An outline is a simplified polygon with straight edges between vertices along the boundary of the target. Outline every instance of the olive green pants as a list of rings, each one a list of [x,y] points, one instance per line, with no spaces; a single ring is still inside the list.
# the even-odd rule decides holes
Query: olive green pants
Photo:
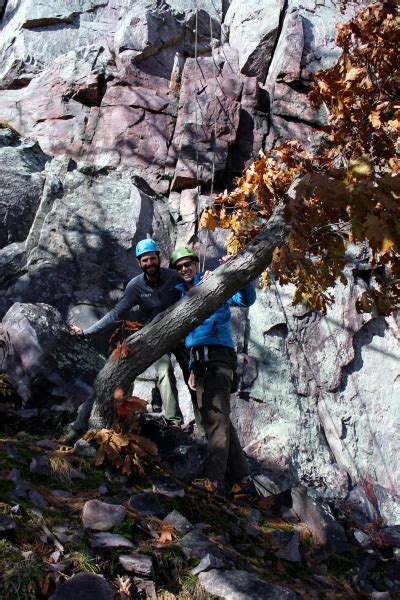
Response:
[[[240,444],[237,433],[230,420],[230,400],[233,372],[236,366],[236,354],[232,349],[219,346],[214,349],[209,345],[208,350],[209,359],[204,375],[196,379],[196,391],[199,405],[207,438],[207,455],[205,467],[205,477],[214,480],[222,481],[226,479],[237,481],[249,475],[249,467],[245,456]]]
[[[183,423],[183,416],[179,406],[177,386],[173,366],[171,360],[171,354],[174,354],[179,365],[182,371],[185,382],[187,383],[190,374],[189,365],[189,355],[188,351],[182,343],[170,353],[164,355],[154,363],[157,376],[157,385],[161,396],[165,418],[170,424],[179,425]],[[197,397],[194,391],[189,389],[191,397],[196,424],[200,434],[204,432],[200,410],[197,405]]]

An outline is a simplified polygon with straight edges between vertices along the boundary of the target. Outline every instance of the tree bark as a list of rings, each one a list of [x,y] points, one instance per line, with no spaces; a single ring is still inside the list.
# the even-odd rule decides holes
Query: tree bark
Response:
[[[117,385],[127,390],[137,376],[164,354],[169,351],[192,330],[201,323],[234,294],[261,274],[270,265],[274,248],[286,245],[290,228],[278,211],[258,236],[253,239],[235,258],[217,268],[211,275],[189,291],[184,299],[154,318],[149,325],[133,335],[127,341],[130,351],[128,358],[118,359],[110,357],[94,382],[95,393],[88,427],[96,429],[110,426],[113,414],[113,391]]]

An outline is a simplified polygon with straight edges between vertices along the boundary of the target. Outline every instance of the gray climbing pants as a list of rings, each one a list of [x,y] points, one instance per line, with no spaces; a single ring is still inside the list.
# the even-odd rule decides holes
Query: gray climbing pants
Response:
[[[179,406],[177,386],[173,366],[171,360],[171,355],[174,354],[183,374],[186,383],[190,374],[189,367],[189,355],[188,351],[182,343],[170,353],[164,355],[154,363],[157,375],[157,385],[159,389],[162,401],[165,419],[170,423],[175,425],[179,425],[183,423],[183,418],[181,410]],[[200,410],[198,410],[196,393],[190,389],[192,404],[197,427],[202,432],[203,430]]]

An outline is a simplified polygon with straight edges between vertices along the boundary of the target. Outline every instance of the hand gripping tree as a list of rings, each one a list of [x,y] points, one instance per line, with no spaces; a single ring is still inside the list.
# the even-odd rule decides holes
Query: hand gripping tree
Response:
[[[305,151],[297,141],[290,141],[276,148],[269,157],[260,151],[260,158],[246,169],[233,190],[219,195],[211,208],[203,212],[200,226],[212,229],[220,227],[232,230],[227,239],[227,250],[238,256],[220,267],[181,301],[128,340],[129,355],[121,360],[110,359],[95,381],[95,396],[89,426],[105,427],[112,416],[112,392],[117,385],[124,387],[246,283],[262,273],[261,286],[267,286],[272,276],[282,284],[291,283],[295,286],[294,303],[303,302],[322,312],[333,299],[331,289],[339,278],[344,283],[345,252],[348,244],[363,244],[369,247],[371,267],[377,273],[373,284],[357,301],[357,310],[387,314],[398,307],[400,295],[400,192],[398,148],[399,117],[398,74],[399,20],[396,0],[385,0],[365,8],[347,24],[338,26],[337,44],[342,50],[341,58],[330,69],[318,72],[311,83],[310,102],[315,109],[324,104],[330,116],[326,131],[325,147],[318,155]]]

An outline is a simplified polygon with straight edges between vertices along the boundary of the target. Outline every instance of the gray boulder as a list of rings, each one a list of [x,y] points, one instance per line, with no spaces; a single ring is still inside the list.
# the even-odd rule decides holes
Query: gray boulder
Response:
[[[50,600],[113,600],[115,596],[113,588],[101,576],[85,573],[78,573],[59,586],[56,591],[50,598]]]
[[[114,549],[130,550],[135,548],[134,543],[130,540],[123,536],[106,532],[100,532],[92,534],[91,542],[92,546],[97,548]]]
[[[178,543],[184,554],[188,558],[197,558],[201,559],[208,554],[220,560],[224,560],[224,554],[216,543],[210,541],[207,536],[197,529],[194,529],[185,535]]]
[[[22,140],[9,129],[0,129],[0,188],[2,192],[0,198],[0,249],[9,244],[24,241],[33,222],[40,201],[44,180],[44,169],[49,158],[42,153],[37,143]]]
[[[207,554],[201,559],[199,564],[191,570],[191,573],[196,576],[203,572],[208,571],[212,569],[222,569],[226,566],[224,562],[213,555]]]
[[[123,506],[110,504],[96,500],[90,500],[85,503],[82,512],[82,521],[85,528],[98,531],[107,531],[111,529],[122,522],[125,518],[126,510]]]
[[[269,583],[261,579],[254,574],[246,571],[235,570],[225,571],[215,569],[199,574],[199,581],[202,587],[209,593],[228,600],[296,600],[299,596],[289,590]]]
[[[338,554],[346,551],[348,547],[347,541],[344,529],[334,518],[328,505],[319,502],[309,497],[305,488],[297,488],[292,490],[293,509],[301,521],[307,525],[319,540],[323,544],[334,554]]]
[[[176,510],[174,510],[166,516],[163,520],[163,522],[168,524],[172,526],[176,530],[181,533],[186,533],[192,529],[193,529],[193,525],[181,514]]]
[[[52,405],[52,409],[56,410],[56,404],[69,403],[72,412],[92,395],[91,384],[95,376],[104,363],[103,357],[96,351],[70,333],[59,312],[52,307],[44,304],[22,304],[16,303],[7,313],[0,326],[0,340],[5,351],[1,358],[0,370],[8,373],[15,389],[24,401],[39,402],[42,407],[46,404],[42,394],[36,398],[34,390],[40,381],[49,393],[48,400]]]
[[[266,3],[261,3],[257,0],[251,0],[245,3],[240,0],[232,0],[225,18],[225,23],[229,28],[229,44],[239,52],[239,66],[242,73],[249,76],[257,76],[262,82],[267,72],[269,64],[272,58],[276,39],[278,34],[281,14],[284,6],[284,0],[276,0]]]
[[[123,568],[128,572],[133,573],[137,575],[151,578],[155,578],[155,573],[152,556],[137,554],[126,554],[119,556],[119,561]]]
[[[287,561],[292,562],[301,562],[301,556],[299,551],[299,547],[300,537],[298,531],[294,531],[290,540],[288,544],[284,547],[276,552],[276,556]]]

